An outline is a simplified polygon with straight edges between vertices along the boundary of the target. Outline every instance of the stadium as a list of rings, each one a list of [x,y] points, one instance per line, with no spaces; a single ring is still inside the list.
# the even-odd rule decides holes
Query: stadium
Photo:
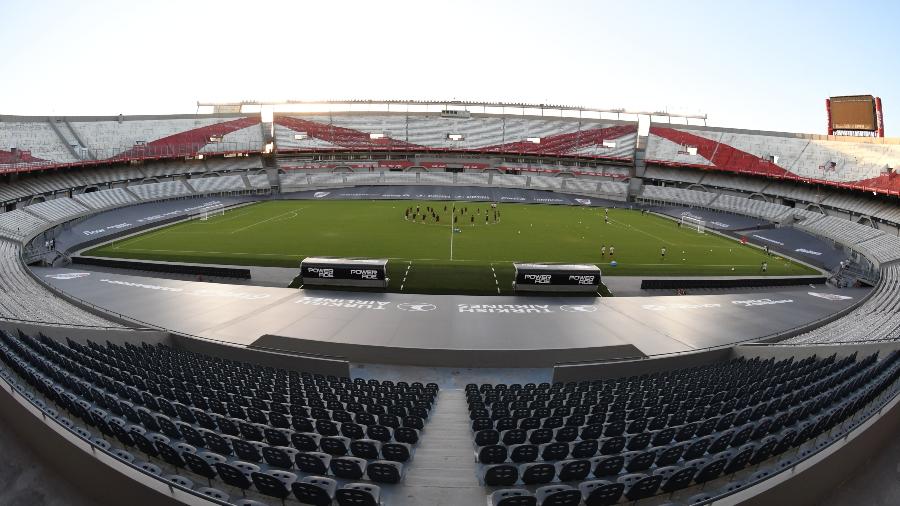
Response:
[[[674,115],[645,124],[633,113],[576,107],[451,101],[354,101],[303,103],[315,112],[240,113],[256,103],[214,104],[193,115],[69,117],[0,116],[0,212],[3,422],[74,483],[103,482],[93,498],[101,504],[487,504],[491,505],[732,504],[811,504],[896,434],[900,385],[900,213],[899,140],[875,136],[812,135],[673,124]]]
[[[900,102],[900,67],[887,55],[900,53],[900,3],[770,2],[455,1],[248,2],[239,0],[42,2],[3,0],[0,68],[0,506],[884,506],[900,504],[900,136],[891,108]]]

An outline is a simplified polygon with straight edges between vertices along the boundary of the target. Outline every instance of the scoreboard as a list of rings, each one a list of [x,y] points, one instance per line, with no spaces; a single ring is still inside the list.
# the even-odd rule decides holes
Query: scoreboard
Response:
[[[301,274],[301,284],[308,285],[362,287],[387,288],[389,279],[387,275],[387,259],[353,259],[308,257],[300,262]]]
[[[594,293],[598,291],[601,280],[601,271],[596,265],[586,264],[567,265],[514,263],[515,277],[514,288],[516,292],[575,292]]]

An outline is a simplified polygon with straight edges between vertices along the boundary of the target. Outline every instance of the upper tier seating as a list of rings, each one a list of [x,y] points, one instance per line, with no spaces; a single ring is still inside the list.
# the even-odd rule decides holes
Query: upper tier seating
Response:
[[[70,220],[87,213],[88,209],[83,206],[73,199],[67,198],[60,198],[30,205],[24,208],[28,212],[51,223],[61,222]]]
[[[863,189],[872,187],[896,192],[900,182],[886,175],[887,167],[900,168],[900,145],[880,139],[829,139],[823,136],[772,133],[766,134],[687,127],[651,126],[646,158],[649,163],[706,167],[729,171],[763,174],[796,179],[811,179],[834,185],[854,185]],[[697,154],[690,154],[694,148]]]
[[[190,195],[192,192],[181,180],[167,181],[159,183],[153,183],[129,186],[128,190],[136,195],[143,201],[161,200],[171,198]]]
[[[854,424],[853,417],[900,376],[900,351],[895,351],[879,362],[876,354],[857,361],[855,354],[839,359],[834,355],[825,358],[809,357],[802,360],[742,359],[636,377],[552,384],[467,384],[466,392],[481,482],[491,487],[536,486],[565,482],[583,485],[571,501],[562,504],[615,504],[622,495],[630,501],[696,486],[700,488],[721,475],[743,474],[735,479],[742,487],[751,469],[798,446],[808,451],[795,453],[778,463],[795,463],[823,446],[808,443],[837,427],[845,431]],[[603,480],[603,492],[594,491],[596,481]],[[609,484],[620,484],[610,498]],[[608,496],[605,503],[593,494]]]
[[[103,210],[130,205],[138,202],[136,197],[123,188],[112,189],[74,195],[72,198],[88,208],[96,210]]]
[[[430,115],[366,115],[301,116],[278,116],[275,120],[276,145],[280,151],[375,148],[408,149],[441,149],[559,155],[621,159],[632,159],[636,136],[636,125],[611,123],[607,121],[501,117],[444,118]],[[450,135],[459,135],[462,139],[452,140]],[[541,139],[533,143],[527,139]],[[372,134],[383,137],[373,139]]]
[[[293,492],[300,500],[331,482],[329,496],[334,496],[336,482],[353,483],[364,479],[389,486],[402,480],[437,397],[438,385],[343,378],[276,369],[181,351],[160,345],[82,345],[69,340],[67,346],[45,337],[13,336],[0,330],[0,358],[24,377],[49,401],[100,433],[108,452],[128,462],[138,450],[158,469],[172,468],[189,476],[187,483],[215,478],[217,487],[284,498]],[[311,476],[319,479],[312,491],[295,483],[310,483]],[[81,437],[94,437],[89,431]]]
[[[23,121],[18,122],[0,121],[0,149],[7,150],[13,147],[23,151],[30,151],[30,158],[34,158],[34,163],[70,163],[78,161],[69,148],[56,133],[50,123],[46,121],[27,122]],[[0,161],[0,168],[4,163]]]

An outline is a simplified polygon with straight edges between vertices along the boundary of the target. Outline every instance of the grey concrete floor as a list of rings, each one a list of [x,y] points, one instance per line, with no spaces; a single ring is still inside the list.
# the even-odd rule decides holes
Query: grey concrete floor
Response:
[[[846,480],[838,485],[820,504],[824,506],[855,506],[859,505],[876,506],[893,506],[900,505],[900,428],[898,428],[888,444],[877,454],[855,469],[848,471]]]
[[[0,505],[7,506],[91,506],[96,503],[63,478],[51,467],[42,462],[34,452],[20,441],[12,429],[0,423]]]

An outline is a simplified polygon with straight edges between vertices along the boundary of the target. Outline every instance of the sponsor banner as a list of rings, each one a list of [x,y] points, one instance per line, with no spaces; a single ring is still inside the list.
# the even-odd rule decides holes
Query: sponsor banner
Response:
[[[306,283],[310,279],[326,279],[349,280],[385,280],[385,270],[379,267],[344,266],[337,264],[325,265],[307,265],[305,264],[301,266],[301,275]]]
[[[222,202],[215,200],[206,202],[202,204],[189,207],[181,208],[166,212],[140,218],[134,220],[106,226],[99,228],[81,231],[81,234],[85,236],[105,235],[109,233],[126,230],[135,226],[162,220],[176,216],[193,214],[211,208],[219,208],[223,206]]]
[[[732,304],[744,307],[771,305],[773,305],[790,303],[795,302],[791,299],[774,300],[767,298],[766,299],[744,300],[731,301]]]
[[[390,302],[362,299],[331,298],[319,297],[314,297],[304,296],[295,301],[294,304],[335,308],[371,310],[384,310],[392,303]]]
[[[550,305],[532,304],[457,304],[458,313],[515,313],[522,314],[529,313],[533,314],[550,313],[554,312]]]
[[[782,246],[786,245],[785,244],[784,242],[779,241],[762,236],[757,234],[754,234],[751,236],[761,241]]]
[[[848,300],[853,299],[853,297],[844,295],[828,293],[808,292],[808,295],[815,297],[824,299],[832,301],[837,301]]]
[[[433,311],[438,308],[435,304],[427,303],[400,303],[396,305],[399,310],[411,312],[428,312]]]
[[[642,309],[659,312],[663,311],[680,310],[701,310],[722,308],[724,306],[720,303],[707,303],[695,304],[679,303],[677,304],[646,304],[641,306]],[[775,300],[768,297],[763,299],[734,300],[730,302],[732,305],[747,308],[757,306],[766,306],[793,303],[794,299],[787,299]]]
[[[265,293],[257,293],[229,290],[230,289],[208,288],[195,289],[189,288],[168,287],[160,285],[109,279],[104,278],[99,281],[101,282],[113,285],[157,291],[179,293],[186,295],[201,297],[206,297],[229,298],[241,300],[257,300],[268,299],[272,295]]]
[[[76,272],[74,273],[65,273],[51,274],[44,276],[47,278],[59,280],[68,280],[77,279],[89,276],[91,274],[87,272]]]

